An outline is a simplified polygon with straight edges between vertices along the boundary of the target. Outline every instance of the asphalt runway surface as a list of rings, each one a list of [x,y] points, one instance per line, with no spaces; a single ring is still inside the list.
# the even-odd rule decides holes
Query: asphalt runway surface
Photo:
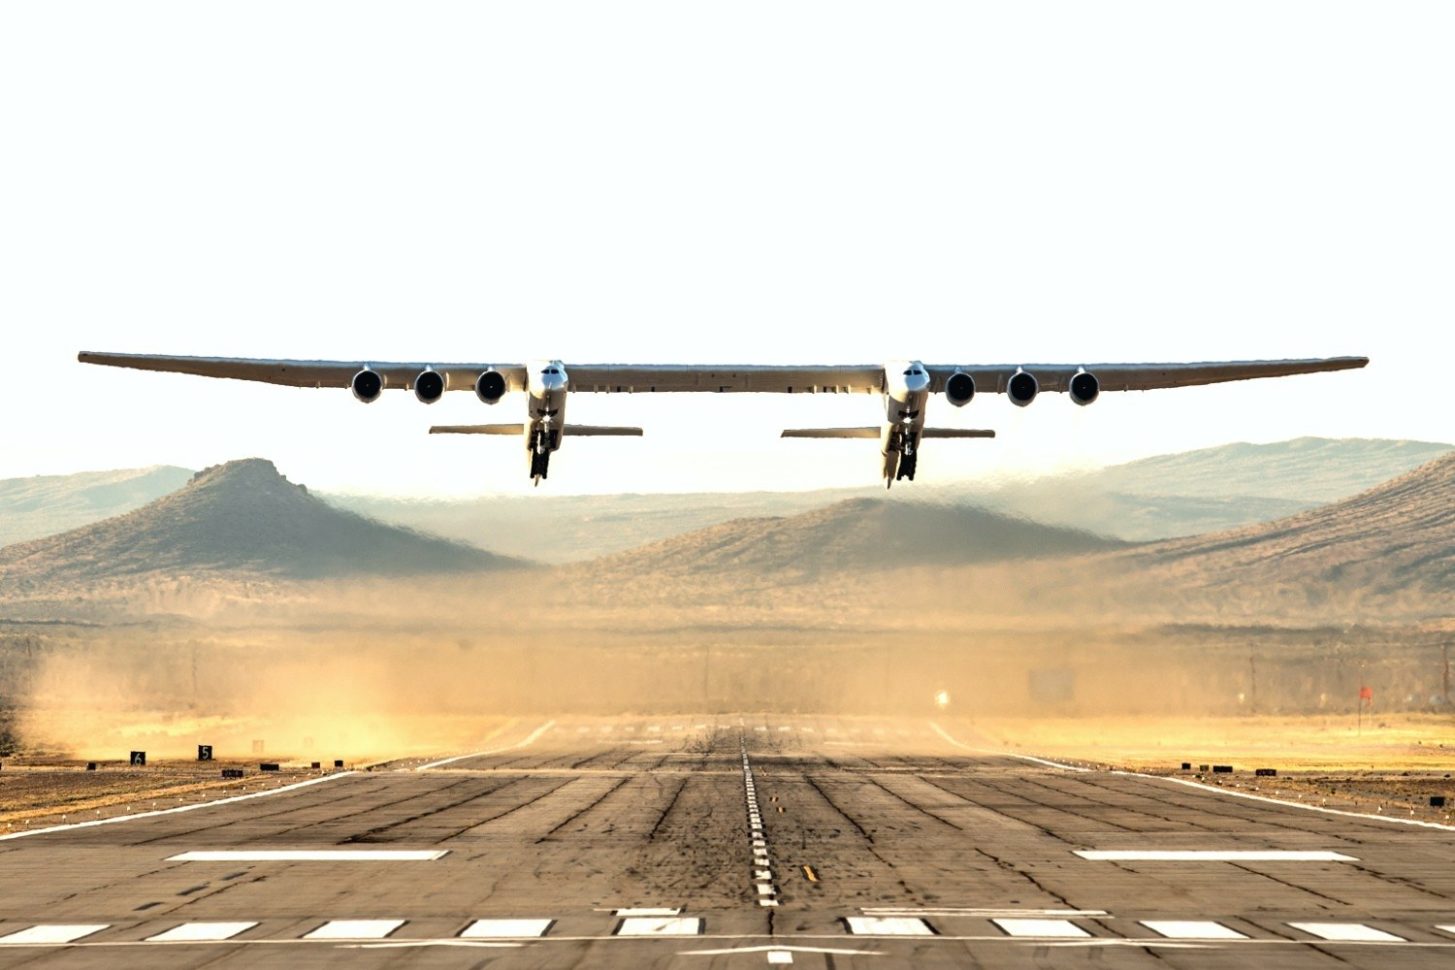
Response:
[[[1414,967],[1455,960],[1455,831],[1240,797],[1189,783],[983,752],[970,726],[959,722],[734,715],[648,719],[522,721],[477,753],[334,775],[255,797],[0,840],[0,966],[9,967],[739,967]]]

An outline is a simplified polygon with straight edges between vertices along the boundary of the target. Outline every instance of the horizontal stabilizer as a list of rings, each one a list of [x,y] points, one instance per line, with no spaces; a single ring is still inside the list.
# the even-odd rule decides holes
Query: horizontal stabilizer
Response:
[[[994,430],[978,429],[923,428],[921,432],[921,439],[942,438],[993,438],[997,435]]]
[[[597,426],[566,424],[565,429],[567,436],[643,436],[643,429],[635,427]]]
[[[876,439],[880,437],[882,429],[879,425],[872,427],[800,429],[790,429],[783,431],[781,436],[785,438],[831,438]],[[922,439],[937,438],[995,438],[994,430],[969,429],[925,428],[919,433]]]
[[[429,433],[435,434],[524,435],[524,428],[523,424],[488,424],[478,425],[432,426]],[[567,424],[565,428],[566,435],[587,436],[643,436],[642,428],[628,427],[596,426]]]
[[[429,434],[473,434],[496,435],[524,435],[524,428],[523,424],[487,424],[481,425],[433,426],[429,429]]]
[[[881,434],[881,429],[878,425],[873,427],[789,429],[783,431],[781,437],[788,438],[848,438],[861,439],[865,438],[878,439]]]

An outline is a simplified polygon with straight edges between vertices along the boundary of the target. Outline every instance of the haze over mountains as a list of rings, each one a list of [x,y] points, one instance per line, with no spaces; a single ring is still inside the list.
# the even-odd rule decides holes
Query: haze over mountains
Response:
[[[1271,520],[1354,494],[1453,449],[1449,444],[1405,441],[1306,438],[1270,444],[1236,444],[1147,459],[1101,469],[1005,483],[962,482],[938,487],[917,483],[886,496],[897,503],[964,503],[1019,517],[1131,541],[1146,541],[1207,532]],[[664,495],[488,497],[462,501],[413,501],[374,497],[328,496],[330,501],[386,521],[470,542],[494,551],[552,562],[583,561],[739,518],[794,515],[850,498],[886,498],[882,487],[820,491]]]
[[[1107,550],[1122,547],[1122,543],[1082,531],[1044,525],[965,505],[894,502],[879,497],[842,500],[825,508],[785,517],[744,518],[684,534],[593,562],[587,568],[597,573],[725,575],[743,573],[801,579],[834,573],[872,571],[909,566],[960,565]]]
[[[190,470],[173,466],[155,466],[148,468],[90,472],[0,480],[0,547],[49,535],[54,535],[131,511],[181,488],[195,474]]]
[[[198,472],[182,489],[131,512],[58,535],[0,548],[0,588],[9,593],[80,588],[101,582],[131,580],[142,577],[255,576],[293,579],[492,570],[523,564],[476,548],[386,525],[334,507],[284,479],[269,461],[248,458]]]
[[[1273,522],[1215,534],[1162,542],[1126,553],[1122,557],[1130,569],[1171,585],[1220,589],[1235,588],[1285,594],[1303,601],[1343,598],[1351,603],[1376,599],[1405,599],[1440,613],[1455,607],[1455,454],[1450,454],[1350,498]]]
[[[388,523],[471,544],[492,552],[549,562],[585,561],[740,518],[793,515],[852,498],[889,498],[896,502],[967,503],[1019,517],[1128,540],[1143,541],[1210,532],[1271,520],[1352,495],[1451,450],[1451,445],[1408,441],[1306,438],[1270,444],[1234,444],[1031,480],[905,487],[887,496],[878,488],[797,492],[576,496],[485,496],[477,499],[440,501],[361,496],[322,495],[329,503]],[[165,468],[0,480],[0,546],[58,533],[135,509],[181,487],[192,474],[184,469]]]

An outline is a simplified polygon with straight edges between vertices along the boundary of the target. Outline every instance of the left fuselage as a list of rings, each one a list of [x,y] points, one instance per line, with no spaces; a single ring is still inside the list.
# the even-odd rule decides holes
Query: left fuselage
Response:
[[[912,477],[921,432],[924,425],[931,384],[930,374],[919,361],[903,361],[888,363],[885,368],[885,421],[881,433],[881,451],[883,458],[883,474],[887,482],[896,479],[903,468],[906,472],[905,477]]]

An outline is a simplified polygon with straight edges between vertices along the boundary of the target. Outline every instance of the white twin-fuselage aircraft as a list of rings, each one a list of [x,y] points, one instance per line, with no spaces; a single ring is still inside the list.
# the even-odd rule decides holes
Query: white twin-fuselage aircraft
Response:
[[[430,427],[430,434],[518,435],[524,439],[534,482],[547,477],[550,456],[567,436],[642,435],[642,429],[566,424],[566,401],[570,392],[607,393],[877,393],[883,396],[886,416],[879,426],[784,430],[784,438],[879,438],[886,486],[900,479],[914,479],[921,440],[932,438],[990,438],[994,431],[924,426],[929,395],[942,392],[955,407],[966,406],[978,393],[1005,393],[1016,406],[1027,406],[1043,391],[1066,392],[1077,405],[1089,405],[1106,391],[1148,390],[1359,368],[1369,363],[1366,357],[1190,363],[1070,365],[926,365],[914,360],[854,366],[564,365],[559,359],[529,364],[443,364],[247,359],[81,352],[81,363],[255,381],[289,386],[349,388],[360,402],[373,402],[387,389],[410,389],[423,404],[438,401],[446,391],[471,390],[485,404],[495,405],[509,392],[527,393],[525,423]]]

